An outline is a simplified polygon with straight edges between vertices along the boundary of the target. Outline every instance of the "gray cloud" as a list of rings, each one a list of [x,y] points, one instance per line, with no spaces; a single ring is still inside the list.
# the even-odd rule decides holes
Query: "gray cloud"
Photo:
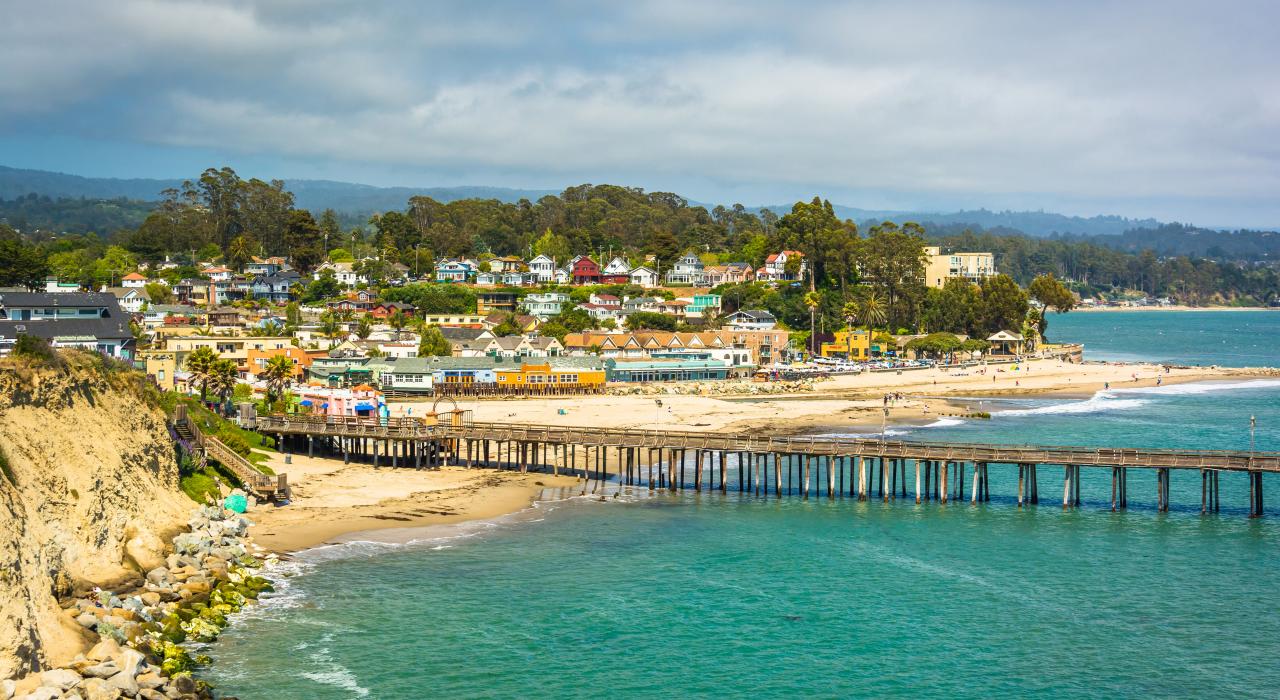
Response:
[[[1037,206],[1239,224],[1280,224],[1280,51],[1271,34],[1280,13],[1265,3],[1070,3],[822,3],[634,2],[611,8],[585,3],[444,3],[421,9],[416,3],[168,2],[121,0],[112,3],[49,2],[0,23],[0,64],[19,69],[0,72],[0,128],[5,135],[107,139],[180,149],[210,149],[288,163],[349,163],[361,170],[534,186],[608,180],[681,191],[698,198],[779,201],[817,191],[849,204]]]

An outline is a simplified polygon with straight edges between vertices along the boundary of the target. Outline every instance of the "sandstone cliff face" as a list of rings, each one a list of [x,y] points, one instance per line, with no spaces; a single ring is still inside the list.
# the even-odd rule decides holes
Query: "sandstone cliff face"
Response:
[[[128,384],[137,379],[106,373],[83,359],[66,369],[31,369],[11,360],[0,364],[0,449],[8,466],[0,471],[0,679],[65,663],[89,647],[90,637],[61,610],[57,599],[95,585],[110,586],[158,564],[166,540],[180,529],[193,504],[178,489],[178,469],[161,410],[147,405]]]

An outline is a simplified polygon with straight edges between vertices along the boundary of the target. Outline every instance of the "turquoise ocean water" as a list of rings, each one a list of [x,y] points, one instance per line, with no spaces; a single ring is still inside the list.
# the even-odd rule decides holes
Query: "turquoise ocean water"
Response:
[[[313,550],[286,566],[279,594],[242,616],[210,650],[216,662],[206,675],[224,693],[246,698],[801,697],[911,696],[916,697],[1276,697],[1280,678],[1280,482],[1268,481],[1268,518],[1245,518],[1245,481],[1222,476],[1222,514],[1200,517],[1198,475],[1174,473],[1171,513],[1154,512],[1154,476],[1130,473],[1130,512],[1109,513],[1110,475],[1083,469],[1083,509],[1061,509],[1062,469],[1040,468],[1041,505],[1020,510],[1013,503],[1015,469],[992,466],[990,504],[859,503],[855,500],[634,491],[616,500],[562,499],[495,522],[419,531],[409,544],[362,542]],[[984,404],[993,419],[894,429],[903,438],[1248,449],[1248,415],[1258,417],[1257,449],[1280,450],[1280,382],[1266,380],[1111,390],[1085,400],[1018,400]],[[1280,365],[1280,314],[1257,312],[1199,314],[1139,313],[1055,316],[1050,337],[1088,342],[1090,358],[1146,357],[1178,363]],[[1208,359],[1199,327],[1235,338],[1222,354],[1236,361]],[[1123,329],[1164,330],[1160,344],[1135,340]],[[1193,335],[1181,326],[1193,315],[1198,328]]]

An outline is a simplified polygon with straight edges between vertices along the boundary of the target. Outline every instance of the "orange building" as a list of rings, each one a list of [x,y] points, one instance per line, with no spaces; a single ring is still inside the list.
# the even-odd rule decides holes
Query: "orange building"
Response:
[[[246,378],[252,380],[256,379],[271,358],[282,355],[290,358],[294,362],[293,381],[305,381],[307,370],[313,362],[315,355],[295,346],[291,346],[283,348],[264,350],[249,349],[246,364]]]

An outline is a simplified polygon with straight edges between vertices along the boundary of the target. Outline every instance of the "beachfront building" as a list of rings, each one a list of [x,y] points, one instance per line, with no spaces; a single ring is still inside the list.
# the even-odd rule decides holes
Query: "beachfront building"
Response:
[[[949,278],[965,278],[977,283],[996,274],[993,254],[988,252],[955,252],[943,254],[938,246],[928,246],[923,249],[927,260],[925,268],[925,280],[927,287],[942,288]]]
[[[598,355],[605,358],[628,359],[644,359],[671,353],[692,353],[712,351],[712,357],[732,367],[744,367],[757,364],[766,365],[780,360],[789,340],[788,333],[783,330],[719,330],[715,331],[690,332],[642,331],[622,333],[609,333],[601,331],[589,331],[567,334],[563,342],[566,354],[574,356]],[[736,351],[721,354],[720,350]]]
[[[318,352],[309,353],[295,346],[264,350],[259,350],[251,348],[247,350],[246,367],[245,377],[251,381],[259,379],[259,375],[263,372],[271,359],[278,356],[285,356],[293,363],[292,380],[298,382],[305,381],[308,369],[311,365],[314,358],[322,354]]]
[[[632,270],[629,274],[629,282],[647,289],[657,287],[659,283],[659,276],[655,271],[647,266],[641,266]]]
[[[554,280],[556,269],[555,261],[548,256],[540,254],[531,259],[528,264],[529,271],[536,279],[538,283],[543,284],[549,283]]]
[[[120,307],[114,295],[102,293],[0,292],[0,355],[8,355],[20,334],[43,338],[56,348],[70,347],[94,351],[116,358],[132,360],[136,346],[129,324],[129,317]]]
[[[991,348],[987,355],[994,358],[1003,358],[1016,357],[1023,354],[1026,344],[1026,339],[1021,335],[1006,330],[1002,330],[986,338],[991,344]]]
[[[822,343],[820,347],[820,356],[830,358],[840,358],[851,361],[862,361],[869,360],[871,355],[871,332],[866,330],[844,330],[835,332],[832,341]]]
[[[669,357],[662,359],[636,360],[607,360],[606,371],[608,381],[625,383],[715,380],[722,380],[730,377],[730,369],[719,362],[710,359]]]

